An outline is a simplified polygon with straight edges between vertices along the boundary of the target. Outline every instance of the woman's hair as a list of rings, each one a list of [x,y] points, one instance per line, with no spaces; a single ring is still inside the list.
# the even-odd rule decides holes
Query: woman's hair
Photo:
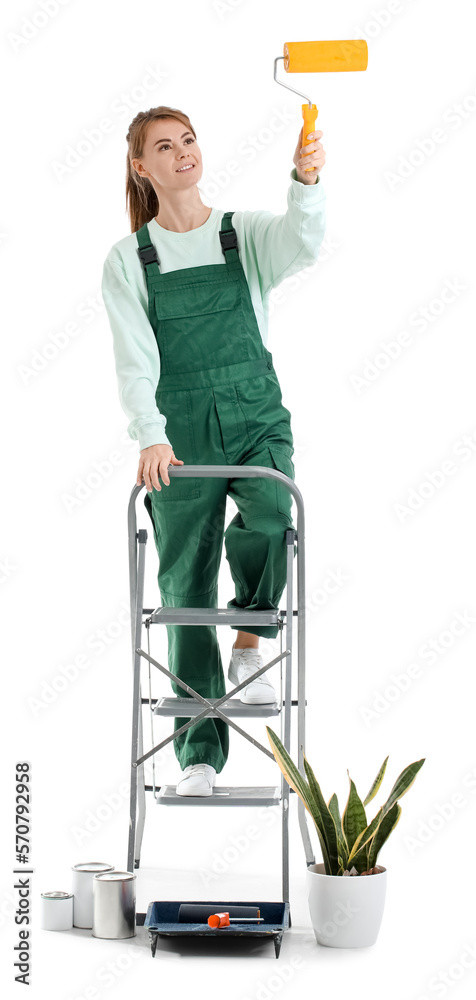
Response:
[[[196,139],[196,133],[187,115],[178,109],[165,106],[159,106],[144,112],[139,112],[131,122],[126,137],[128,144],[126,167],[126,209],[129,214],[132,234],[137,232],[144,223],[148,222],[157,215],[159,207],[158,198],[149,178],[140,176],[132,165],[132,159],[142,157],[149,124],[154,121],[163,118],[175,118],[187,127]]]

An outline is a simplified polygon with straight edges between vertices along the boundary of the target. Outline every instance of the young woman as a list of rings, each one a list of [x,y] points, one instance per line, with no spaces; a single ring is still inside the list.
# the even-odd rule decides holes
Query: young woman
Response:
[[[218,578],[223,542],[237,594],[227,607],[265,610],[278,606],[286,581],[285,530],[291,526],[291,493],[276,481],[257,478],[169,477],[169,465],[259,465],[277,469],[294,479],[293,442],[289,410],[284,407],[271,353],[267,349],[267,301],[271,290],[286,278],[317,260],[325,229],[325,196],[318,174],[325,161],[320,131],[312,133],[313,142],[303,148],[302,128],[293,158],[287,212],[279,217],[267,211],[226,211],[203,204],[198,187],[202,174],[202,156],[190,118],[177,109],[161,106],[137,114],[128,130],[126,199],[133,233],[113,245],[104,263],[102,291],[111,327],[121,406],[130,420],[128,431],[141,449],[136,483],[146,485],[144,503],[151,519],[159,561],[158,582],[163,606],[217,607]],[[227,691],[215,626],[167,625],[169,670],[207,697],[220,697]],[[179,795],[212,795],[217,772],[223,770],[229,751],[229,727],[223,720],[211,718],[199,722],[173,741],[183,774],[175,789]],[[236,685],[263,665],[258,637],[277,635],[277,625],[237,628],[228,671],[228,678]],[[241,700],[249,704],[273,703],[277,694],[265,674],[241,690]],[[226,496],[231,495],[239,510],[224,532]],[[184,690],[172,682],[173,693],[183,697]],[[263,168],[264,180],[269,170],[269,153]],[[175,730],[189,720],[176,718]]]

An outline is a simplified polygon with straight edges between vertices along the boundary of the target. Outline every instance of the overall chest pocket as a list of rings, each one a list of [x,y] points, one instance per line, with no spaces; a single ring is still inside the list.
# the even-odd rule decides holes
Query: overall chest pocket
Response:
[[[198,370],[207,366],[212,354],[215,365],[230,364],[230,356],[241,343],[243,330],[242,287],[238,280],[223,280],[186,284],[176,287],[159,289],[155,292],[154,299],[157,324],[157,339],[167,370],[172,372]],[[244,360],[240,353],[234,360]]]
[[[200,316],[212,313],[237,309],[241,302],[241,285],[238,279],[221,279],[209,280],[202,282],[185,283],[181,285],[155,289],[155,304],[158,319],[167,321],[184,318],[190,316]]]

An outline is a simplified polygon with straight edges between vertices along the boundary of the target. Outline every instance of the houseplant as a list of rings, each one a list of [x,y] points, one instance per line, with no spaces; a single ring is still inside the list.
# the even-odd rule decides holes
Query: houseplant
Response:
[[[384,907],[386,887],[386,868],[376,864],[380,850],[399,821],[401,810],[398,800],[408,791],[424,762],[425,758],[408,765],[397,778],[384,804],[369,824],[364,808],[374,797],[380,788],[388,761],[386,757],[365,799],[361,800],[349,773],[349,793],[342,817],[335,792],[326,804],[315,775],[303,751],[303,763],[307,781],[301,774],[275,732],[266,725],[266,729],[273,754],[288,784],[297,793],[313,820],[322,850],[323,862],[309,865],[307,869],[308,898],[312,923],[317,942],[322,945],[334,947],[359,947],[373,945],[378,937]]]

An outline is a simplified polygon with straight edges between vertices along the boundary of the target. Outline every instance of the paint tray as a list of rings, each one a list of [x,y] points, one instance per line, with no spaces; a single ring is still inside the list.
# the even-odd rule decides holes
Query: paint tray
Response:
[[[156,901],[149,904],[144,923],[148,929],[152,955],[155,956],[158,935],[174,935],[214,937],[226,938],[230,936],[246,938],[260,938],[264,940],[272,938],[274,942],[276,959],[279,955],[283,933],[291,924],[289,902],[224,901]],[[183,902],[201,903],[212,908],[218,912],[226,911],[229,906],[242,905],[258,907],[263,921],[258,924],[236,922],[222,928],[212,928],[206,923],[187,923],[178,921],[179,908]]]

